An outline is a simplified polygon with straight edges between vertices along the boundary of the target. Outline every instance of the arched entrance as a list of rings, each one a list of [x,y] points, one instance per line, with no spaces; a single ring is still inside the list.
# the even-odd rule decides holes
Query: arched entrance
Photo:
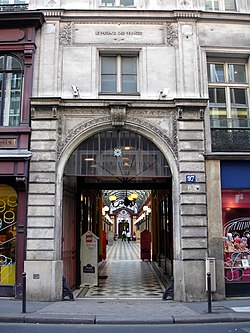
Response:
[[[81,254],[82,250],[81,237],[89,230],[98,237],[98,260],[100,264],[106,257],[106,245],[111,246],[109,240],[119,239],[123,230],[127,231],[132,239],[140,241],[141,232],[146,229],[151,235],[151,252],[150,259],[157,263],[162,272],[171,276],[173,272],[173,217],[172,194],[172,175],[170,166],[166,158],[161,151],[153,142],[137,132],[124,129],[120,130],[108,130],[97,133],[80,143],[71,154],[64,168],[63,189],[63,203],[62,254],[64,274],[71,288],[79,288],[83,283],[81,276]]]

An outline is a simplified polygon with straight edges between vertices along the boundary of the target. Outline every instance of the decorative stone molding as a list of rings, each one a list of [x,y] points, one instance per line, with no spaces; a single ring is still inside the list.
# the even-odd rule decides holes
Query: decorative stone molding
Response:
[[[171,150],[174,156],[177,157],[178,152],[177,145],[177,133],[173,133],[173,141],[171,141],[171,140],[162,130],[148,122],[143,120],[143,119],[138,118],[134,118],[130,117],[132,118],[127,119],[127,124],[130,124],[135,125],[135,124],[141,128],[145,128],[152,132],[155,136],[156,135],[162,139],[165,143]],[[173,126],[173,130],[174,132],[178,129],[177,128],[176,126]]]
[[[51,108],[52,118],[56,118],[57,116],[57,107],[53,107]]]
[[[59,6],[60,5],[58,0],[57,1],[55,0],[48,0],[47,3],[46,7],[47,6],[50,7]]]
[[[123,127],[125,124],[126,116],[127,106],[117,105],[110,105],[110,112],[111,122],[112,126],[117,127]]]
[[[191,9],[193,8],[192,1],[190,0],[180,0],[178,6],[179,9]]]
[[[63,15],[63,11],[60,11],[56,9],[52,10],[48,9],[48,10],[43,12],[44,16],[47,17],[62,17]]]
[[[200,110],[200,119],[204,119],[205,108],[204,110],[204,108],[200,108],[199,112]]]
[[[16,184],[19,190],[27,190],[27,178],[25,177],[16,177]]]
[[[62,115],[60,112],[58,116],[57,129],[57,140],[58,144],[57,145],[58,147],[61,146],[63,132],[62,119]]]
[[[31,107],[31,119],[34,119],[36,116],[36,108],[35,107]]]
[[[181,119],[182,119],[182,117],[183,109],[181,108],[179,108],[177,109],[178,113],[178,118]]]
[[[88,122],[80,124],[79,126],[74,129],[66,136],[65,140],[61,141],[58,140],[57,155],[59,157],[64,147],[71,141],[82,133],[87,129],[89,130],[96,127],[100,124],[102,124],[106,123],[107,125],[110,124],[110,117],[98,117]],[[61,126],[60,124],[59,127]]]
[[[175,157],[177,157],[177,126],[173,125],[173,136],[172,141],[162,130],[150,123],[139,118],[131,117],[126,119],[126,124],[146,129],[153,133],[153,135],[157,135],[170,149]],[[61,135],[58,139],[58,143],[57,154],[58,158],[59,158],[65,146],[71,141],[75,140],[79,135],[87,130],[89,131],[99,125],[105,125],[110,126],[110,116],[104,117],[99,117],[85,123],[81,124],[70,132],[63,141],[60,141]],[[60,124],[58,124],[58,128],[62,128]],[[176,125],[176,121],[175,122]]]
[[[200,13],[196,11],[185,11],[181,10],[179,11],[175,11],[174,14],[175,17],[181,19],[196,19],[200,17]]]
[[[168,46],[174,46],[175,42],[176,40],[177,42],[178,36],[177,27],[176,27],[171,23],[166,23],[165,25],[166,33],[165,44]]]
[[[71,23],[69,22],[63,25],[62,26],[60,30],[59,35],[60,44],[65,45],[71,45],[72,37],[71,29],[72,31]]]
[[[33,54],[34,54],[34,50],[32,49],[25,49],[24,52],[24,57],[27,58],[32,58]]]

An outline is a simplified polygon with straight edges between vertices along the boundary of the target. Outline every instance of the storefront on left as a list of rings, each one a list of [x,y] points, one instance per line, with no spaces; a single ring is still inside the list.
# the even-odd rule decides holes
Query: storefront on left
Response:
[[[36,47],[35,42],[36,33],[42,26],[44,22],[43,13],[28,11],[28,6],[22,5],[0,5],[0,128],[0,296],[21,298],[21,292],[23,267],[25,258],[26,240],[27,202],[27,188],[29,173],[29,163],[31,156],[29,149],[30,131],[30,100],[32,88],[33,66]]]

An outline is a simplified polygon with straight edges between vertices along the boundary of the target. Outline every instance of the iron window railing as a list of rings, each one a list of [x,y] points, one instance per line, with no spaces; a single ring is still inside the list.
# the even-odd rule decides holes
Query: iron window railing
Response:
[[[0,12],[9,12],[24,11],[28,10],[28,4],[7,4],[5,5],[0,5]]]
[[[212,147],[212,151],[216,152],[220,151],[225,152],[233,151],[234,152],[243,152],[250,151],[250,119],[211,119],[211,131]]]

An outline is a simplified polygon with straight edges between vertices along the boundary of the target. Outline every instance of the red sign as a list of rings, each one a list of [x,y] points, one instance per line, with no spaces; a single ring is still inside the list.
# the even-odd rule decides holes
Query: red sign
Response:
[[[106,232],[104,231],[102,231],[102,259],[105,260],[106,258]]]
[[[92,235],[86,235],[86,243],[92,243]]]
[[[151,260],[151,233],[147,230],[145,230],[141,232],[141,237],[140,235],[141,241],[141,259],[144,260]]]

